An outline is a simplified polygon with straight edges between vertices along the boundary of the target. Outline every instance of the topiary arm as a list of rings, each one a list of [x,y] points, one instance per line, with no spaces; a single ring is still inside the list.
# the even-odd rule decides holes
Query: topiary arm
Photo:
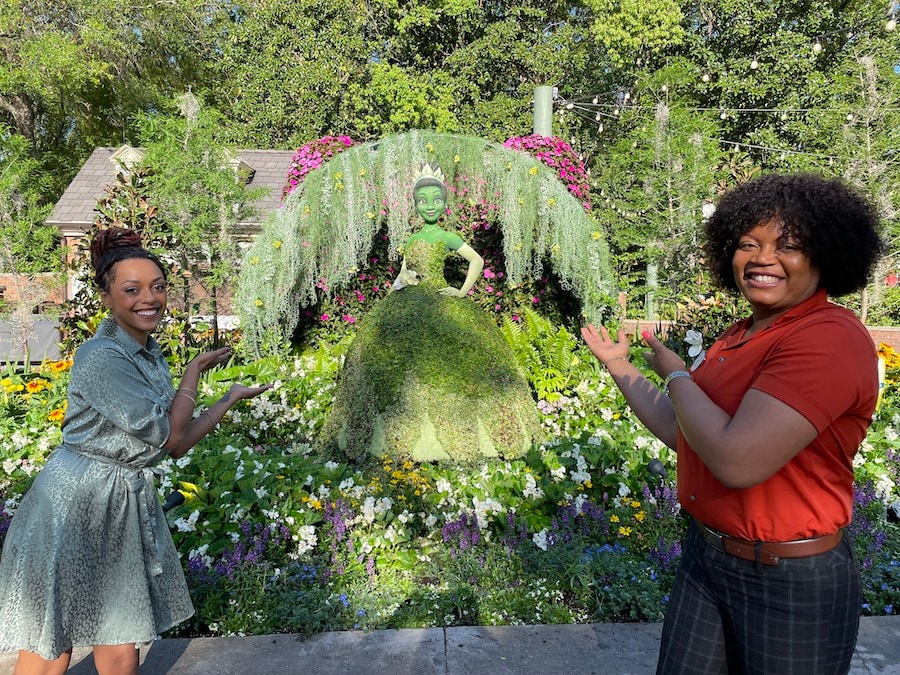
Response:
[[[440,290],[440,293],[460,298],[465,297],[472,288],[482,272],[484,264],[483,258],[473,249],[467,244],[464,243],[455,251],[470,263],[469,264],[466,278],[461,288],[457,289],[450,287],[446,287]]]

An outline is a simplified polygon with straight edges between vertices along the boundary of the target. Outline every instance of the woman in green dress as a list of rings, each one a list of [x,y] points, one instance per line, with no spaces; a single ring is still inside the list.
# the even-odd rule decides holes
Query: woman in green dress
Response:
[[[62,673],[67,669],[73,646],[93,646],[96,667],[100,675],[138,673],[138,644],[147,642],[194,614],[181,566],[154,486],[152,466],[167,456],[180,457],[211,431],[236,402],[256,396],[269,388],[235,385],[214,405],[193,418],[200,373],[229,360],[229,347],[203,353],[189,363],[176,391],[167,362],[151,333],[158,327],[166,308],[166,270],[158,258],[141,247],[140,236],[132,230],[113,228],[99,232],[91,243],[91,261],[100,295],[109,312],[94,336],[77,350],[72,368],[62,440],[17,509],[5,540],[0,567],[0,651],[19,651],[15,673]]]

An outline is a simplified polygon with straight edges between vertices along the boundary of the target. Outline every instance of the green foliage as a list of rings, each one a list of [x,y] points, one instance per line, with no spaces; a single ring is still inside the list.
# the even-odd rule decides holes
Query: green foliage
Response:
[[[197,293],[191,286],[198,284],[208,298],[204,308],[213,318],[213,329],[217,339],[220,296],[230,287],[229,281],[235,278],[243,252],[239,244],[239,227],[253,211],[252,202],[260,196],[260,190],[246,187],[247,176],[238,162],[236,151],[221,142],[221,118],[216,111],[201,106],[200,101],[188,93],[179,98],[182,117],[147,116],[143,118],[142,131],[145,137],[146,153],[143,163],[149,170],[145,180],[150,201],[158,207],[157,217],[167,246],[160,257],[172,263],[174,277],[180,281],[184,302],[183,311],[194,313],[199,309],[188,304]]]
[[[578,381],[572,383],[571,376],[575,374],[574,366],[578,364],[580,347],[578,340],[564,328],[556,326],[549,320],[532,310],[525,309],[517,321],[510,317],[505,317],[501,327],[505,338],[513,350],[526,378],[538,399],[550,402],[557,401],[564,392],[568,392]]]
[[[43,221],[50,212],[50,207],[41,204],[41,181],[40,164],[30,156],[27,139],[11,132],[0,124],[0,272],[30,275],[47,272],[60,272],[62,260],[55,228],[44,225]]]
[[[624,66],[633,54],[662,53],[672,46],[681,44],[684,34],[682,8],[673,0],[665,0],[620,2],[608,0],[586,0],[585,4],[592,12],[594,17],[590,29],[595,38],[605,46],[613,64],[619,67]]]
[[[170,93],[202,78],[209,54],[207,7],[183,0],[162,4],[149,4],[132,0],[64,0],[49,7],[38,2],[3,2],[0,11],[0,120],[27,139],[33,157],[42,163],[48,184],[47,198],[58,195],[77,170],[80,162],[95,146],[122,142],[123,138],[133,138],[132,116],[138,111],[157,108]]]

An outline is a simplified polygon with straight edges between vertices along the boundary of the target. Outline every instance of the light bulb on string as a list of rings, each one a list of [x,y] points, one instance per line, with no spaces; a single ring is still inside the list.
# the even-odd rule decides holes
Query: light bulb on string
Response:
[[[570,110],[573,109],[574,105],[573,103],[569,102],[566,105],[566,109]]]
[[[728,118],[728,116],[727,112],[723,110],[720,114],[720,119],[724,120]]]
[[[662,93],[667,93],[668,91],[668,87],[665,83],[661,88]]]
[[[598,125],[598,132],[602,133],[604,129],[604,125],[602,123]]]
[[[817,55],[821,53],[823,49],[823,46],[820,40],[817,38],[815,43],[813,45],[812,49],[813,53]]]
[[[897,27],[897,23],[896,19],[892,17],[886,22],[885,27],[885,31],[889,32],[893,32]]]
[[[759,65],[758,59],[755,56],[751,61],[749,66],[751,70],[755,70],[758,69]]]
[[[704,83],[708,83],[710,80],[710,75],[706,72],[704,72],[701,77],[701,79]]]
[[[601,118],[601,114],[599,111],[595,116],[595,121],[599,121]]]

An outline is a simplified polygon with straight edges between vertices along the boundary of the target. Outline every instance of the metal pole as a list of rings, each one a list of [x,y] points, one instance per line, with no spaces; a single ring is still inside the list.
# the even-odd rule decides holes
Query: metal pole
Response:
[[[534,93],[534,126],[533,133],[538,135],[547,136],[552,136],[552,118],[553,86],[536,86]]]

